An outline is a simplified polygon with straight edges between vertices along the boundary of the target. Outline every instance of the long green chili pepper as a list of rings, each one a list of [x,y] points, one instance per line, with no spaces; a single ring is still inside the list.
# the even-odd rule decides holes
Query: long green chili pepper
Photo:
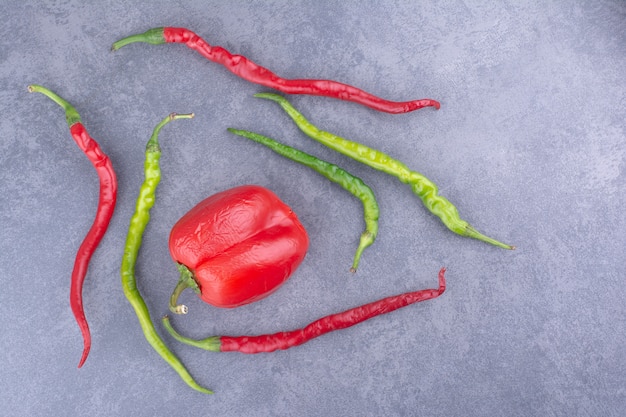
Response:
[[[356,251],[350,271],[354,273],[357,270],[360,259],[364,249],[372,245],[376,238],[378,231],[379,208],[374,194],[370,187],[365,184],[360,178],[356,177],[339,167],[335,165],[319,159],[311,155],[291,147],[278,142],[271,138],[247,131],[228,128],[228,131],[237,135],[242,136],[262,144],[281,155],[311,168],[328,179],[338,184],[361,200],[363,207],[366,229],[361,235],[359,245]]]
[[[146,146],[144,167],[145,179],[140,189],[139,196],[137,200],[135,212],[131,219],[125,246],[124,254],[121,267],[121,277],[124,294],[134,309],[146,339],[154,349],[180,376],[190,387],[204,393],[212,394],[213,392],[200,386],[192,377],[179,359],[169,349],[159,335],[150,317],[149,310],[136,285],[135,266],[143,235],[150,218],[149,210],[153,207],[155,200],[155,192],[161,177],[159,162],[161,154],[161,150],[158,141],[158,135],[162,127],[174,119],[193,118],[193,114],[171,114],[156,126],[151,137]]]
[[[437,186],[423,175],[415,171],[410,170],[406,165],[384,153],[359,143],[348,140],[328,132],[322,131],[312,124],[283,97],[272,93],[259,93],[254,96],[277,102],[293,120],[301,131],[303,131],[306,135],[336,151],[352,158],[373,168],[394,176],[404,183],[408,184],[430,212],[434,214],[452,231],[462,236],[470,237],[506,249],[515,249],[515,247],[498,241],[479,232],[466,221],[460,218],[457,208],[448,200],[444,197],[439,195]]]

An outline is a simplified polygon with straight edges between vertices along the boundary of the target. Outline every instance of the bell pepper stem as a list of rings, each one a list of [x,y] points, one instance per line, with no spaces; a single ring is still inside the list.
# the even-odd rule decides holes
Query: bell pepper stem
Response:
[[[179,280],[170,298],[169,308],[172,313],[179,314],[188,314],[188,307],[183,304],[178,304],[178,298],[183,291],[188,288],[192,288],[197,293],[201,293],[198,285],[193,276],[193,274],[185,265],[179,264],[178,267],[180,274]]]

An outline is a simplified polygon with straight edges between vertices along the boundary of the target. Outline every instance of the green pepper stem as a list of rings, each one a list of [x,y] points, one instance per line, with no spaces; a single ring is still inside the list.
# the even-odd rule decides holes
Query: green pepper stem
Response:
[[[182,343],[209,351],[220,352],[221,341],[219,336],[213,336],[200,340],[191,339],[184,336],[180,334],[173,328],[171,324],[168,316],[167,315],[162,318],[162,323],[165,328],[173,338]]]
[[[178,267],[180,274],[179,280],[170,298],[169,307],[170,311],[176,314],[188,314],[188,307],[183,304],[178,304],[178,298],[183,291],[188,288],[192,288],[196,293],[200,293],[199,287],[193,276],[193,274],[184,264],[179,264]]]
[[[112,46],[111,50],[116,51],[122,47],[132,43],[141,42],[155,45],[162,44],[166,43],[163,33],[164,33],[164,27],[150,29],[144,33],[136,34],[132,35],[119,40],[115,42]]]
[[[48,89],[40,85],[32,84],[28,86],[28,92],[36,92],[41,93],[48,97],[64,109],[66,116],[67,123],[69,127],[81,121],[80,115],[76,109],[71,104],[61,97],[55,93]]]
[[[151,346],[179,375],[191,388],[203,393],[212,394],[213,392],[201,386],[196,382],[180,360],[167,346],[156,329],[150,315],[149,309],[138,288],[135,273],[135,268],[144,233],[150,219],[150,211],[156,200],[156,190],[161,178],[161,171],[159,162],[160,154],[157,140],[156,147],[148,147],[145,152],[144,173],[144,181],[140,189],[135,208],[135,212],[131,218],[129,227],[120,271],[123,291],[127,299],[133,308],[145,337],[147,341]],[[163,120],[169,121],[173,119],[170,115]]]
[[[152,135],[146,145],[146,152],[161,152],[160,146],[158,140],[158,136],[161,130],[165,125],[174,120],[183,119],[190,119],[194,117],[194,113],[182,114],[175,113],[171,113],[169,116],[160,121],[154,129]]]

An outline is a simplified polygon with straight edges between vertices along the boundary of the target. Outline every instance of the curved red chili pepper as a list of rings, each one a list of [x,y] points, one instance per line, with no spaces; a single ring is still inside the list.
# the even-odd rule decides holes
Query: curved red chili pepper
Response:
[[[71,278],[70,295],[70,305],[83,337],[84,343],[83,352],[78,367],[82,367],[89,353],[91,345],[90,330],[85,316],[82,297],[83,284],[92,255],[98,246],[107,229],[115,208],[117,192],[117,179],[109,157],[103,152],[98,144],[88,133],[81,121],[78,112],[66,101],[46,88],[36,85],[30,85],[29,91],[42,93],[64,108],[71,136],[93,165],[99,177],[100,184],[99,199],[96,215],[92,225],[80,246],[77,252]]]
[[[234,55],[224,48],[217,46],[212,46],[194,32],[185,28],[164,27],[151,29],[144,33],[129,36],[114,43],[112,49],[116,50],[130,43],[143,42],[152,44],[173,43],[181,43],[194,50],[209,60],[220,64],[236,75],[248,81],[271,88],[275,89],[287,94],[302,94],[331,97],[342,100],[355,102],[379,111],[395,114],[410,112],[425,107],[431,107],[440,108],[440,103],[431,99],[423,99],[400,102],[390,101],[376,96],[350,85],[330,80],[304,79],[287,79],[280,77],[268,69],[261,66],[241,55]]]
[[[73,270],[70,289],[70,305],[83,336],[84,342],[84,350],[78,368],[82,367],[90,351],[91,341],[89,327],[84,312],[82,296],[83,285],[89,264],[92,256],[106,232],[115,208],[117,191],[117,182],[115,173],[110,160],[107,155],[103,153],[96,141],[91,138],[82,123],[78,122],[69,127],[72,137],[91,162],[98,174],[100,183],[99,200],[95,218],[77,253]]]
[[[379,315],[385,314],[409,305],[437,297],[443,293],[446,287],[445,278],[446,269],[442,268],[439,272],[438,279],[439,287],[435,289],[429,289],[410,292],[381,299],[374,302],[339,313],[330,315],[317,320],[298,330],[258,336],[213,336],[200,340],[192,339],[181,335],[175,331],[170,322],[168,316],[163,317],[162,322],[167,331],[177,340],[183,343],[210,351],[220,352],[233,351],[249,354],[253,354],[278,350],[283,350],[300,345],[314,338],[333,331],[347,328]]]

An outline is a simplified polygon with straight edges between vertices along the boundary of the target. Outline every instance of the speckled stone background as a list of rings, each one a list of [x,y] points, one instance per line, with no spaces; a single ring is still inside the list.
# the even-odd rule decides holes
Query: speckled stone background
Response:
[[[623,416],[626,410],[626,173],[626,4],[623,0],[495,2],[441,1],[150,1],[9,1],[0,2],[0,188],[1,256],[0,415],[21,416]],[[159,330],[201,384],[217,392],[209,397],[190,390],[147,344],[120,286],[119,270],[126,232],[140,185],[145,144],[155,124],[170,112],[196,112],[196,119],[169,124],[161,133],[163,178],[136,268],[139,286],[156,321],[164,313],[178,274],[166,248],[169,229],[181,215],[208,194],[252,182],[272,189],[292,207],[310,233],[311,246],[303,265],[280,290],[265,300],[232,311],[205,305],[190,292],[182,296],[191,313],[174,321],[181,331],[192,336],[258,334],[298,328],[317,318],[396,293],[435,286],[439,267],[448,267],[448,290],[438,299],[414,305],[287,351],[256,355],[210,353],[179,344]],[[440,100],[443,107],[401,115],[380,113],[352,103],[318,97],[292,96],[292,103],[321,128],[387,152],[433,180],[466,220],[488,235],[518,246],[510,252],[450,233],[401,182],[337,154],[303,135],[277,105],[252,96],[268,89],[246,82],[180,45],[131,45],[113,53],[109,48],[116,39],[157,26],[187,26],[212,43],[244,55],[288,78],[334,78],[396,101],[429,97]],[[82,370],[76,369],[83,343],[68,304],[69,281],[75,252],[92,221],[97,202],[97,177],[92,167],[70,138],[61,109],[43,95],[26,93],[29,82],[45,85],[75,104],[86,126],[112,159],[119,175],[119,201],[110,228],[93,258],[84,289],[85,308],[94,339],[91,354]],[[364,179],[376,192],[381,211],[379,239],[364,255],[356,276],[347,272],[363,225],[360,202],[339,187],[307,169],[226,131],[227,127],[251,129],[338,164]]]

